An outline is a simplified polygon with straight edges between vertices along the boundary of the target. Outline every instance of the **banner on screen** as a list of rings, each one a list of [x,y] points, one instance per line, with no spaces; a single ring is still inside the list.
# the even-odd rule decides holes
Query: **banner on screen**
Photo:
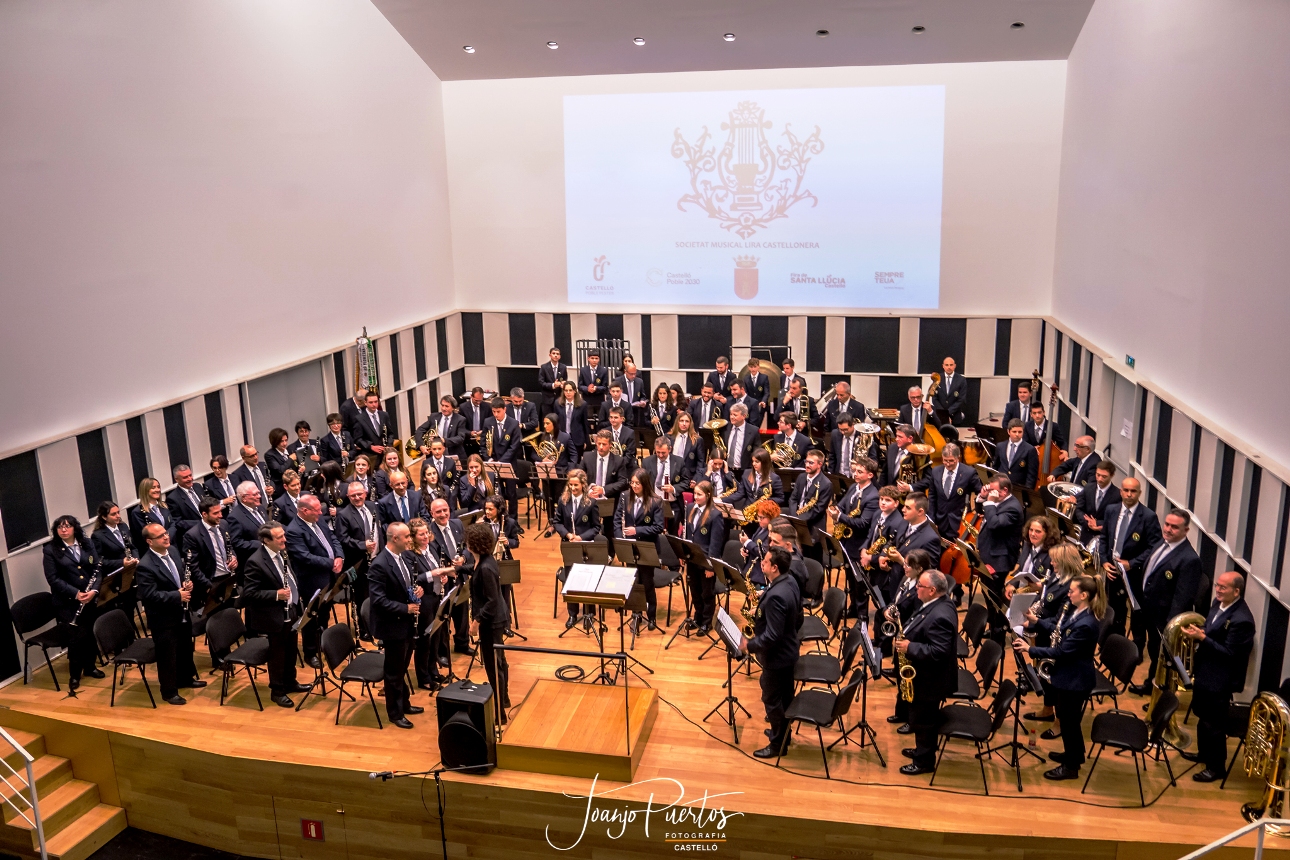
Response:
[[[565,96],[564,107],[568,293],[570,302],[883,308],[934,308],[938,306],[944,124],[944,86],[883,87]]]

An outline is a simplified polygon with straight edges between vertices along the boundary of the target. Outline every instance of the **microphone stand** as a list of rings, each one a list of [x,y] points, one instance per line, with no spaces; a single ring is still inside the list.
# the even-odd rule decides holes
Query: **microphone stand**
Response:
[[[441,777],[443,773],[452,772],[466,772],[479,769],[477,765],[449,768],[440,768],[417,772],[390,771],[380,772],[369,772],[368,777],[373,780],[379,779],[383,782],[400,778],[433,776],[435,781],[437,806],[440,824],[442,853],[444,860],[448,859],[445,825],[446,801],[446,794]]]

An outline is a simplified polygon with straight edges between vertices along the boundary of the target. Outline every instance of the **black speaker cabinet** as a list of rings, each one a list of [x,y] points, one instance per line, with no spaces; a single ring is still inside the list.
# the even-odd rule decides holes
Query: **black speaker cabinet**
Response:
[[[470,684],[459,680],[442,689],[436,696],[439,732],[439,745],[443,767],[451,768],[473,768],[468,773],[488,773],[496,764],[493,693],[490,683]]]

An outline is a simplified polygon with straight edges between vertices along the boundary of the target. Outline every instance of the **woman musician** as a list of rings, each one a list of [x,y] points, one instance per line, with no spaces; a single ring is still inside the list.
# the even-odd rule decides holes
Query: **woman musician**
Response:
[[[574,465],[574,452],[570,435],[559,429],[559,415],[552,413],[542,417],[540,433],[530,446],[527,457],[532,461],[555,465],[557,475],[564,475]],[[549,449],[553,448],[557,453],[548,452],[546,456],[541,456],[538,449],[543,444]]]
[[[741,540],[741,554],[746,561],[743,569],[752,583],[760,588],[767,584],[760,565],[761,559],[769,547],[769,531],[771,522],[782,514],[779,505],[771,499],[762,499],[755,504],[755,530]]]
[[[683,487],[692,488],[704,470],[706,444],[694,426],[692,417],[689,412],[682,411],[674,413],[675,417],[670,425],[671,429],[670,438],[673,456],[679,457],[683,463],[681,473]]]
[[[1030,646],[1020,636],[1014,640],[1013,647],[1017,652],[1028,655],[1032,662],[1051,660],[1052,664],[1045,690],[1052,692],[1063,745],[1063,752],[1050,754],[1049,758],[1059,766],[1044,773],[1045,778],[1051,780],[1076,779],[1086,757],[1081,721],[1084,705],[1095,685],[1094,655],[1100,632],[1100,621],[1106,610],[1106,594],[1100,579],[1081,573],[1071,581],[1068,594],[1068,608],[1051,628],[1057,644],[1048,647]],[[1041,737],[1050,738],[1056,736],[1046,732]]]
[[[485,472],[483,461],[479,454],[472,454],[468,458],[464,474],[458,482],[456,489],[457,515],[483,509],[485,500],[494,494],[493,484]]]
[[[781,479],[775,470],[769,451],[763,447],[757,447],[753,453],[751,467],[745,471],[740,484],[739,503],[746,506],[766,496],[766,486],[770,487],[768,498],[782,506],[786,500]]]
[[[597,501],[587,494],[588,488],[586,473],[580,469],[571,469],[567,474],[564,492],[552,509],[551,520],[551,530],[559,534],[561,541],[574,542],[592,542],[601,536],[601,520]],[[579,617],[579,604],[567,603],[568,616],[565,629],[575,626]],[[595,605],[584,604],[581,611],[585,616],[595,613]]]
[[[557,424],[561,431],[568,435],[571,448],[571,456],[576,460],[587,446],[587,433],[588,429],[587,408],[582,400],[577,387],[573,382],[567,381],[553,408],[553,412],[556,416]]]
[[[152,477],[146,477],[140,481],[138,488],[139,507],[131,510],[129,514],[130,529],[136,556],[142,558],[142,553],[148,551],[148,545],[142,534],[144,527],[152,523],[161,525],[168,533],[173,543],[176,532],[175,522],[162,497],[160,482]]]
[[[615,539],[653,542],[664,531],[664,519],[661,501],[654,494],[653,483],[647,471],[638,467],[630,478],[628,490],[620,495],[614,517]],[[656,630],[657,599],[655,589],[655,567],[641,566],[637,568],[636,582],[644,589],[647,609],[644,621],[650,630]],[[642,621],[640,613],[634,613],[633,622],[638,625]]]
[[[380,466],[374,477],[375,494],[373,497],[376,502],[392,492],[390,475],[396,471],[403,472],[401,451],[398,446],[390,445],[382,454],[380,460]]]
[[[670,404],[674,412],[679,415],[679,414],[688,410],[689,398],[680,385],[676,383],[672,383],[669,389],[670,395]]]
[[[316,496],[323,506],[323,513],[329,517],[335,517],[347,501],[345,494],[348,486],[344,481],[340,464],[334,461],[326,461],[320,469],[308,478],[305,484],[304,492]]]
[[[273,485],[273,492],[275,496],[284,491],[283,475],[286,470],[293,467],[292,459],[287,450],[289,435],[285,429],[278,427],[272,429],[268,434],[269,447],[265,454],[264,463],[269,479]]]
[[[1050,564],[1046,577],[1040,585],[1038,595],[1026,612],[1025,633],[1034,636],[1034,645],[1041,647],[1049,646],[1051,633],[1061,612],[1067,607],[1069,586],[1073,580],[1084,572],[1082,559],[1077,548],[1069,543],[1052,547],[1049,552]],[[1043,708],[1039,711],[1025,715],[1027,719],[1039,722],[1053,721],[1055,700],[1046,688]],[[1005,588],[1005,597],[1010,601],[1015,592],[1010,582]],[[1049,730],[1047,740],[1058,736],[1055,730]]]
[[[912,550],[906,557],[904,576],[897,588],[895,599],[888,604],[884,620],[895,623],[897,617],[908,620],[918,608],[921,602],[917,593],[918,578],[931,567],[931,557],[925,550]],[[910,723],[909,704],[897,694],[894,713],[887,718],[888,723],[899,723],[898,734],[913,734],[913,727]],[[882,643],[884,651],[890,652],[891,638],[887,637]]]
[[[376,485],[372,473],[373,461],[369,454],[359,454],[351,463],[348,474],[345,475],[345,484],[356,482],[363,484],[368,494],[368,498],[375,500]],[[342,491],[339,496],[345,497],[346,493]]]
[[[486,499],[484,505],[484,515],[482,521],[490,527],[497,538],[501,549],[501,558],[508,560],[512,558],[512,551],[519,547],[520,535],[518,524],[515,518],[505,515],[506,505],[504,498],[495,494]]]
[[[511,706],[508,690],[508,669],[505,653],[496,651],[495,646],[503,643],[504,634],[509,624],[509,608],[504,598],[497,563],[493,553],[496,540],[492,529],[488,524],[476,522],[465,527],[464,537],[473,561],[473,568],[461,570],[470,573],[469,584],[471,594],[470,607],[472,618],[470,633],[478,637],[480,658],[501,709],[500,722],[504,725],[507,720],[507,711]]]
[[[1052,522],[1046,516],[1034,516],[1024,526],[1021,552],[1016,569],[1010,573],[1005,583],[1005,597],[1010,601],[1013,594],[1019,591],[1024,593],[1038,590],[1052,566],[1049,552],[1056,546],[1059,537]],[[1022,582],[1019,587],[1013,580],[1024,575],[1034,577],[1034,583],[1027,584],[1028,580]]]
[[[427,461],[422,470],[422,478],[421,491],[427,510],[435,499],[443,499],[448,503],[450,512],[454,509],[455,501],[454,494],[451,488],[445,484],[436,468]]]
[[[648,405],[647,416],[650,425],[659,436],[666,435],[672,427],[676,414],[671,405],[671,393],[667,384],[660,382],[656,387]]]
[[[62,515],[55,520],[51,529],[53,540],[43,547],[43,568],[54,602],[56,620],[69,631],[68,657],[69,677],[69,690],[74,691],[79,687],[82,675],[98,678],[105,677],[95,664],[97,649],[93,636],[93,623],[98,614],[96,602],[100,580],[104,567],[102,560],[85,537],[80,523],[74,516]]]
[[[701,481],[694,487],[692,504],[687,507],[682,533],[683,538],[694,543],[710,558],[722,558],[725,542],[725,520],[712,506],[713,486],[706,481]],[[713,570],[705,570],[690,562],[687,569],[687,575],[694,608],[694,620],[699,635],[706,635],[710,629],[715,612],[715,574]]]

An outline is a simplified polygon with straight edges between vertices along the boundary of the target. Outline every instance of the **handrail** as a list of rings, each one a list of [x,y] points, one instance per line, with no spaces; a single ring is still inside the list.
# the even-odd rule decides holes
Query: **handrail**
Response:
[[[20,817],[33,827],[37,835],[41,859],[47,860],[47,849],[42,819],[38,801],[37,790],[33,770],[34,759],[29,752],[10,735],[4,728],[0,726],[0,737],[22,756],[24,761],[26,774],[25,781],[26,795],[22,794],[22,789],[13,785],[4,775],[0,773],[0,780],[9,788],[13,790],[13,799],[6,797],[2,798]],[[9,764],[6,759],[0,756],[0,762],[19,782],[23,781],[23,776]],[[27,803],[33,817],[29,817],[13,800],[19,798]]]
[[[1184,856],[1179,860],[1194,860],[1210,853],[1219,848],[1253,831],[1257,831],[1256,844],[1254,851],[1254,860],[1261,860],[1263,855],[1264,839],[1268,825],[1290,829],[1290,820],[1284,819],[1259,819],[1246,825],[1222,838]]]

